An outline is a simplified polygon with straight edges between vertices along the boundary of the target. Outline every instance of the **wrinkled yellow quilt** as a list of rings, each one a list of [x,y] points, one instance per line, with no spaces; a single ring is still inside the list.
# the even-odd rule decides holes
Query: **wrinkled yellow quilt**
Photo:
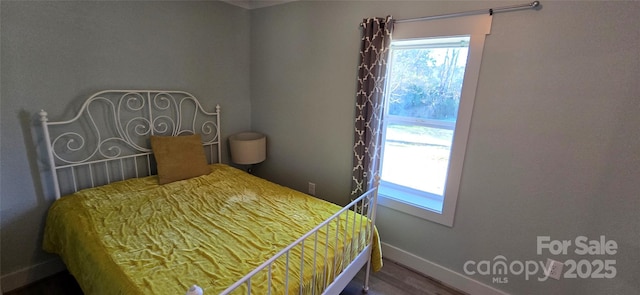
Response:
[[[155,176],[128,180],[86,190],[61,198],[51,206],[47,219],[43,246],[46,251],[59,254],[86,294],[184,294],[189,287],[196,284],[203,288],[205,294],[218,294],[341,208],[335,205],[269,182],[226,165],[214,164],[211,174],[159,186]],[[269,275],[265,270],[251,281],[252,294],[265,294],[268,287],[274,294],[283,294],[286,287],[292,295],[302,291],[320,290],[363,248],[370,237],[366,233],[368,220],[348,210],[349,216],[342,214],[339,222],[333,222],[304,241],[304,247],[295,247],[287,263],[286,257],[277,260],[271,267],[272,284],[264,283]],[[382,264],[377,234],[374,230],[372,258],[373,270],[379,269]],[[299,257],[304,252],[305,263],[301,265]],[[302,266],[303,279],[296,275]],[[246,292],[245,285],[237,293]],[[284,280],[285,273],[289,273],[289,280]]]

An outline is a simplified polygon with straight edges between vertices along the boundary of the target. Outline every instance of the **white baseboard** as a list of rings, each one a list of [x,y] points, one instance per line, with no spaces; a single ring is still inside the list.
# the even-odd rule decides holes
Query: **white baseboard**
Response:
[[[2,293],[11,291],[24,286],[62,271],[66,268],[63,262],[58,258],[54,258],[38,264],[24,268],[14,272],[4,275],[0,279],[2,289]]]
[[[471,294],[500,295],[509,295],[509,294],[481,282],[472,279],[464,275],[451,270],[435,263],[386,243],[382,242],[381,245],[383,257],[403,265],[413,270],[442,282],[443,283],[466,293]]]

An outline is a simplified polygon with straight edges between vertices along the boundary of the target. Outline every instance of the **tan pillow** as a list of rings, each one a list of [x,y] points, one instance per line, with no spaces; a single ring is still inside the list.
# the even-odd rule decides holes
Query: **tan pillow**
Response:
[[[151,136],[151,145],[157,165],[159,184],[163,184],[208,174],[211,170],[207,163],[200,135],[196,135],[178,136]]]

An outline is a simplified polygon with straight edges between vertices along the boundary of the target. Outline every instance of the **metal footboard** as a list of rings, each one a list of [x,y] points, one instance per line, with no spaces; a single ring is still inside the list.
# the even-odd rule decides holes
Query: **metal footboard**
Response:
[[[282,250],[226,289],[220,294],[252,294],[252,284],[260,284],[263,291],[266,283],[266,294],[316,294],[339,294],[360,270],[366,265],[366,276],[363,288],[368,291],[368,278],[370,270],[372,247],[374,236],[376,231],[374,226],[377,200],[377,184],[374,188],[366,192]],[[284,291],[276,291],[273,287],[275,279],[273,275],[274,264],[280,259],[285,259],[285,277],[276,279],[280,281],[284,280]],[[307,254],[312,256],[313,264],[312,275],[306,281],[304,276],[305,258]],[[349,235],[351,244],[342,251],[338,251],[338,245],[344,242]],[[300,274],[292,273],[291,268],[294,264],[299,267]],[[255,279],[262,273],[266,271],[266,281]],[[294,260],[296,249],[300,251],[299,261]],[[332,258],[328,254],[332,245],[335,252]],[[336,228],[335,233],[329,229],[333,224]],[[317,272],[318,266],[322,269],[322,273]],[[324,241],[324,246],[320,245],[319,241]],[[356,253],[349,249],[357,249]]]

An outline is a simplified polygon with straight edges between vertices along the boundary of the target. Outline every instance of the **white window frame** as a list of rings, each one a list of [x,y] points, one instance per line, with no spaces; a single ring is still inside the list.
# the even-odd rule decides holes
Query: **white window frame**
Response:
[[[395,23],[392,41],[417,39],[442,38],[460,36],[470,36],[468,54],[459,107],[451,149],[445,187],[443,196],[420,191],[382,181],[380,185],[379,196],[379,204],[414,216],[452,227],[454,222],[455,212],[462,176],[463,166],[478,81],[483,50],[486,35],[490,34],[492,15],[475,15],[469,16],[432,20],[421,22]],[[442,204],[442,210],[437,210],[438,204]],[[386,133],[386,122],[384,130]]]

